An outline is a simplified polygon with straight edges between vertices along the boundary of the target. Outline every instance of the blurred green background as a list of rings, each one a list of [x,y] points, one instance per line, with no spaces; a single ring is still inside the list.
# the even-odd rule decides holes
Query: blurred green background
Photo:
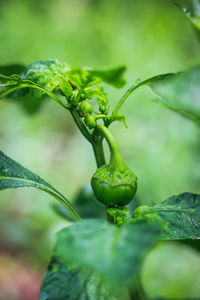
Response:
[[[185,17],[177,8],[172,1],[160,0],[46,0],[0,0],[0,65],[15,63],[28,64],[39,59],[56,58],[73,66],[85,66],[103,68],[126,64],[127,68],[127,85],[119,91],[106,86],[112,107],[128,87],[138,78],[143,79],[161,73],[181,71],[200,60],[200,45],[193,29]],[[156,96],[145,86],[132,94],[120,111],[126,115],[128,130],[120,123],[114,123],[111,128],[127,163],[138,176],[138,199],[143,204],[150,205],[163,201],[169,196],[187,191],[200,193],[200,130],[191,122],[157,104],[150,102]],[[15,103],[0,102],[0,149],[8,155],[45,179],[66,195],[68,199],[72,200],[82,185],[89,182],[95,168],[95,164],[91,147],[78,131],[72,121],[71,116],[50,99],[38,114],[28,116]],[[48,263],[55,238],[55,233],[67,223],[52,210],[53,200],[39,191],[23,189],[1,192],[0,197],[0,285],[0,300],[6,298],[10,300],[19,299],[34,300],[38,291],[40,279]],[[148,256],[144,264],[143,283],[150,297],[161,296],[175,298],[200,297],[200,256],[193,250],[175,243],[160,245]],[[28,284],[34,291],[32,296],[23,294],[24,290],[19,283],[19,276],[24,283],[29,278]],[[6,273],[7,282],[2,281]]]

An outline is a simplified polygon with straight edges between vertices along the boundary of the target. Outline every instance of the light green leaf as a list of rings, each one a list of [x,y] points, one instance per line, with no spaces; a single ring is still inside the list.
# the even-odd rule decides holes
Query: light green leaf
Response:
[[[118,298],[116,294],[110,289],[106,288],[105,283],[103,283],[99,276],[86,269],[79,269],[74,265],[67,264],[66,262],[60,262],[59,257],[54,256],[51,261],[47,271],[46,272],[42,284],[40,293],[39,300],[66,300],[64,299],[73,300],[85,300],[83,299],[92,300],[117,300]]]
[[[68,81],[67,73],[70,68],[65,64],[60,63],[58,60],[45,60],[35,62],[25,68],[21,75],[17,75],[5,76],[12,70],[4,70],[6,75],[0,75],[0,98],[6,98],[20,103],[25,110],[30,113],[37,112],[46,98],[49,96],[62,106],[67,107],[66,99],[62,96],[64,96],[69,100],[73,92],[72,87]]]
[[[102,71],[104,70],[94,70],[92,71],[93,75],[98,77],[102,80],[101,81],[106,83],[112,85],[117,88],[121,88],[126,82],[124,78],[123,77],[124,72],[126,71],[126,67],[124,66],[120,66],[122,67],[115,68],[108,70]]]
[[[159,239],[160,233],[160,229],[156,226],[143,223],[126,224],[120,227],[101,220],[88,219],[74,224],[69,227],[65,228],[58,233],[58,238],[54,253],[58,257],[65,263],[76,264],[79,268],[84,267],[100,275],[109,285],[119,289],[123,288],[125,284],[135,278],[145,254],[155,243]]]
[[[25,80],[29,80],[41,86],[45,89],[51,92],[57,88],[61,87],[61,89],[67,90],[68,95],[69,95],[69,91],[70,89],[72,95],[73,90],[71,86],[68,81],[68,72],[70,69],[68,65],[63,63],[61,63],[57,60],[53,60],[49,59],[49,60],[36,61],[28,66],[27,67],[21,75],[22,79]],[[39,92],[35,90],[32,90],[32,92],[35,97],[39,97],[42,95],[42,91]]]
[[[118,114],[118,112],[121,107],[126,100],[134,91],[140,87],[145,85],[149,85],[153,82],[163,78],[163,79],[168,78],[169,78],[175,74],[173,73],[165,73],[167,74],[162,74],[154,76],[143,81],[137,79],[128,89],[123,95],[121,98],[117,103],[114,110],[113,111],[111,116],[111,120],[110,122],[111,124],[113,119],[114,120]]]
[[[61,204],[65,206],[66,208],[71,214],[75,220],[80,220],[79,216],[73,208],[70,202],[59,192],[53,187],[40,177],[30,171],[22,166],[18,163],[13,160],[0,151],[0,190],[17,188],[22,187],[31,187],[39,189],[49,194],[58,200]]]
[[[69,79],[72,84],[79,89],[82,90],[88,87],[96,85],[102,82],[112,85],[117,88],[121,88],[125,83],[125,81],[123,78],[123,74],[126,69],[125,67],[118,67],[120,68],[116,68],[108,70],[102,71],[104,70],[95,70],[88,68],[77,68],[71,69],[68,73]]]
[[[151,82],[150,86],[153,91],[160,97],[156,100],[155,101],[164,105],[171,109],[176,111],[189,118],[199,123],[200,121],[200,65],[198,65],[193,68],[187,71],[173,75],[168,78],[164,78]]]
[[[133,214],[133,221],[143,220],[146,221],[160,224],[163,230],[162,239],[167,240],[192,239],[196,239],[200,237],[200,195],[189,193],[184,193],[179,195],[170,197],[165,201],[160,204],[151,207],[145,206],[138,207]]]
[[[200,122],[200,64],[186,71],[175,74],[171,73],[165,74],[161,74],[150,78],[143,81],[136,81],[126,92],[119,101],[116,106],[111,116],[111,121],[115,118],[120,108],[130,94],[138,88],[142,86],[146,85],[150,86],[154,93],[158,95],[160,98],[153,101],[160,103],[173,110],[181,114],[186,117],[191,119],[199,124]]]
[[[88,87],[95,85],[101,82],[100,79],[92,75],[91,69],[85,68],[74,68],[69,71],[68,72],[69,81],[73,84],[71,85],[75,87],[73,88],[78,88],[79,90],[83,90]]]

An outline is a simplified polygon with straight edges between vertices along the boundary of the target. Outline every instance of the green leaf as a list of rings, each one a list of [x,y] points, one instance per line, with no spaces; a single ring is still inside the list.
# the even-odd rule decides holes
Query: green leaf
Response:
[[[170,77],[158,79],[150,84],[151,89],[157,94],[160,98],[155,101],[164,105],[171,109],[176,111],[198,123],[199,125],[200,119],[200,65],[198,65],[193,68],[185,72],[175,74],[170,76]]]
[[[124,72],[126,71],[126,67],[124,66],[120,66],[122,67],[115,68],[108,70],[103,71],[101,70],[94,70],[92,71],[93,75],[98,77],[102,80],[101,81],[114,86],[114,87],[119,88],[123,87],[126,82],[124,78],[123,77]]]
[[[12,64],[8,65],[0,65],[0,73],[6,75],[6,76],[10,76],[14,74],[20,74],[24,71],[25,67],[24,65],[18,64]]]
[[[65,96],[69,100],[73,92],[72,87],[68,81],[67,73],[69,68],[66,64],[62,64],[57,60],[46,60],[35,62],[25,68],[21,75],[14,75],[8,76],[0,75],[0,97],[10,99],[16,102],[20,103],[25,110],[30,113],[37,112],[40,108],[44,101],[48,96],[52,98],[58,103],[66,108],[66,99],[62,96]],[[7,70],[6,74],[10,73]]]
[[[186,71],[175,74],[171,73],[158,75],[150,78],[143,81],[136,81],[126,92],[119,101],[116,106],[111,116],[111,120],[115,118],[120,108],[130,94],[138,88],[144,85],[150,86],[154,93],[158,95],[159,99],[154,100],[155,102],[160,103],[173,110],[181,114],[186,117],[191,119],[199,124],[200,122],[200,64]]]
[[[160,204],[151,207],[145,206],[141,206],[136,209],[133,214],[133,221],[142,220],[160,224],[163,230],[162,239],[167,240],[192,239],[196,239],[200,237],[200,195],[189,193],[184,193],[179,195],[170,197],[166,200]]]
[[[137,89],[142,86],[147,85],[148,85],[153,82],[163,78],[169,78],[175,74],[173,73],[165,73],[167,74],[162,74],[154,76],[143,81],[137,79],[134,84],[132,84],[117,103],[115,108],[112,113],[111,117],[111,121],[110,123],[115,119],[118,114],[118,112],[121,107],[127,98]]]
[[[118,298],[113,291],[105,287],[105,284],[101,281],[100,277],[94,274],[86,269],[77,269],[76,265],[71,265],[64,262],[61,263],[58,256],[54,256],[51,261],[47,271],[46,272],[42,284],[40,293],[39,300],[62,300],[66,299],[71,300],[81,300],[85,299],[90,300],[106,300],[108,299],[113,300],[117,300]]]
[[[0,151],[0,190],[17,188],[22,187],[31,187],[39,189],[49,194],[58,200],[61,204],[65,206],[74,218],[76,220],[80,220],[79,216],[73,208],[70,202],[59,192],[53,187],[40,177],[33,173],[16,162],[10,158]]]
[[[74,206],[80,214],[82,218],[105,218],[105,207],[98,201],[94,195],[93,191],[91,187],[91,184],[87,184],[81,188],[73,201],[73,204]]]
[[[181,10],[188,19],[190,22],[194,27],[196,29],[199,31],[200,31],[200,4],[199,0],[189,0],[181,2],[176,2],[177,7]]]
[[[72,95],[73,90],[71,86],[68,81],[68,75],[69,67],[67,64],[61,63],[57,60],[53,60],[49,59],[49,60],[36,61],[28,66],[21,75],[22,79],[25,80],[29,80],[41,86],[47,90],[51,92],[57,88],[62,87],[69,93],[69,89],[70,90]],[[35,97],[39,97],[42,95],[42,91],[32,90],[32,92]]]
[[[195,250],[196,251],[200,252],[200,239],[194,239],[196,240],[189,239],[185,239],[183,240],[179,240],[178,242],[185,246],[187,246]]]
[[[123,288],[127,282],[135,278],[145,254],[155,243],[159,239],[160,233],[160,229],[156,226],[142,223],[126,224],[120,227],[109,223],[107,221],[90,219],[73,224],[69,227],[65,228],[58,233],[58,238],[54,253],[58,257],[60,257],[61,261],[68,264],[76,264],[79,268],[83,267],[100,275],[102,279],[106,281],[109,285],[119,289]]]
[[[0,98],[5,98],[14,100],[24,105],[25,110],[27,110],[27,112],[34,112],[38,110],[41,105],[41,103],[43,99],[37,99],[45,96],[46,95],[50,97],[56,101],[56,102],[65,107],[66,107],[65,100],[65,98],[63,102],[63,97],[59,94],[54,92],[54,93],[35,83],[29,80],[24,80],[18,75],[13,75],[8,77],[1,74],[0,75]],[[32,91],[36,90],[36,93]]]
[[[93,76],[91,69],[83,68],[82,69],[78,68],[72,68],[68,73],[69,81],[73,84],[71,85],[75,87],[73,88],[79,88],[77,89],[82,90],[86,88],[97,84],[101,82],[98,77]]]
[[[90,184],[86,184],[88,185],[85,185],[79,190],[77,194],[73,200],[73,204],[74,208],[78,211],[82,219],[83,218],[105,218],[105,207],[98,201],[94,195],[93,191]],[[71,222],[73,220],[66,209],[66,208],[59,204],[53,204],[53,209],[62,217],[66,219]]]
[[[96,85],[102,82],[112,85],[117,88],[121,88],[125,83],[125,81],[123,78],[123,74],[126,69],[125,67],[118,67],[120,68],[116,68],[108,70],[102,71],[104,70],[95,70],[87,68],[75,68],[71,69],[68,73],[69,79],[72,84],[79,89],[82,90],[88,87]]]

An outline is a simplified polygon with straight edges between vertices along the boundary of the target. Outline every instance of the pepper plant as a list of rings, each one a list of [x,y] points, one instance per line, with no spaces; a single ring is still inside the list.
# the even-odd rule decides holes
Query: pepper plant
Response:
[[[8,68],[4,68],[4,75],[0,75],[1,85],[1,98],[21,103],[23,108],[29,112],[37,111],[43,102],[49,97],[59,104],[71,114],[78,128],[91,145],[97,165],[97,169],[91,178],[90,202],[100,201],[100,212],[104,206],[105,218],[98,218],[98,212],[90,212],[90,218],[84,218],[62,194],[40,177],[34,174],[0,151],[0,189],[24,187],[33,187],[46,192],[57,199],[64,208],[66,218],[71,219],[71,224],[59,232],[51,261],[42,283],[40,296],[40,300],[71,299],[147,299],[140,283],[140,268],[145,254],[160,240],[198,239],[200,235],[200,195],[189,193],[184,193],[171,197],[160,204],[151,207],[145,206],[139,206],[132,212],[126,207],[134,198],[137,188],[137,176],[132,170],[128,168],[118,147],[117,143],[110,130],[110,126],[113,122],[120,121],[125,124],[125,116],[119,113],[120,108],[132,92],[143,85],[148,85],[159,97],[157,101],[193,120],[196,124],[200,124],[200,65],[195,66],[187,71],[175,74],[171,73],[159,75],[140,82],[133,84],[116,104],[115,108],[111,112],[108,98],[101,84],[103,82],[119,88],[123,86],[125,82],[123,78],[124,67],[103,71],[86,68],[73,69],[57,60],[37,61],[25,68],[21,74],[8,75]],[[106,162],[104,154],[103,138],[107,141],[110,151],[110,160]],[[98,111],[93,110],[96,103],[98,107]],[[84,195],[80,195],[80,203],[82,197],[84,203]]]
[[[76,201],[72,203],[56,189],[42,178],[25,168],[0,151],[0,190],[24,187],[36,188],[49,194],[60,202],[56,209],[71,223],[57,234],[57,240],[50,263],[43,279],[39,300],[89,299],[93,300],[102,299],[137,299],[148,299],[143,289],[140,279],[141,268],[144,257],[159,241],[178,240],[195,245],[199,250],[200,226],[200,195],[187,192],[172,196],[161,203],[153,206],[136,206],[132,210],[130,204],[136,202],[134,197],[137,191],[137,175],[127,166],[119,149],[117,141],[111,133],[110,125],[115,122],[120,122],[126,126],[125,116],[119,112],[121,107],[130,95],[138,88],[146,85],[150,87],[156,96],[155,102],[160,103],[167,107],[192,120],[198,127],[200,123],[200,67],[199,63],[188,70],[177,73],[161,74],[142,81],[136,81],[117,102],[113,110],[110,109],[109,99],[102,85],[108,84],[120,89],[125,84],[124,75],[125,67],[120,67],[108,70],[99,70],[88,68],[70,68],[66,63],[61,63],[57,60],[46,60],[35,62],[26,67],[20,65],[0,67],[0,98],[9,101],[14,101],[20,103],[24,110],[29,113],[37,112],[45,101],[52,99],[70,114],[83,136],[91,145],[98,169],[91,176],[91,185],[83,189]],[[103,139],[108,143],[111,158],[105,160]],[[195,18],[195,28],[198,25]]]

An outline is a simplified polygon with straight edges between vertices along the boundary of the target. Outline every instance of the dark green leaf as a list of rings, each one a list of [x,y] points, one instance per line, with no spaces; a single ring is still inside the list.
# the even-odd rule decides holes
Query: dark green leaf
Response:
[[[83,187],[83,189],[82,187],[76,196],[73,202],[74,206],[80,214],[82,218],[101,218],[105,217],[105,207],[98,201],[94,195],[93,191],[90,184],[88,184]]]
[[[46,272],[42,283],[39,300],[66,300],[64,299],[73,300],[111,300],[116,300],[117,298],[114,292],[107,288],[105,288],[105,284],[103,284],[99,276],[95,275],[86,269],[77,269],[76,265],[71,265],[64,262],[61,263],[58,257],[54,256]]]
[[[58,203],[52,203],[52,205],[51,206],[55,213],[69,222],[73,222],[75,221],[74,219],[66,208],[62,205]]]
[[[186,246],[188,246],[193,249],[199,252],[200,252],[200,239],[194,239],[196,240],[189,239],[185,239],[187,240],[179,240],[178,242]]]
[[[53,187],[41,178],[19,164],[7,156],[2,152],[0,150],[0,190],[23,187],[33,187],[41,190],[46,192],[56,198],[61,204],[65,206],[75,219],[78,221],[79,217],[68,200],[60,193]]]
[[[179,195],[170,197],[165,201],[160,204],[156,205],[152,207],[145,206],[141,206],[136,209],[133,214],[133,218],[136,222],[139,220],[144,220],[159,224],[162,226],[163,232],[162,239],[167,240],[190,239],[196,239],[200,237],[200,195],[189,193],[184,193]]]
[[[173,75],[168,78],[164,78],[151,82],[150,86],[152,89],[160,98],[155,101],[164,105],[171,109],[176,111],[189,118],[199,123],[200,121],[200,65],[199,65],[185,72],[180,73]]]
[[[90,219],[76,223],[62,230],[58,234],[58,240],[54,252],[57,257],[60,257],[61,261],[72,264],[76,264],[79,268],[84,267],[98,274],[110,285],[120,289],[129,281],[134,278],[140,266],[142,260],[147,252],[155,243],[159,238],[160,234],[160,229],[156,226],[142,223],[126,224],[120,227],[111,224],[106,221]]]
[[[38,112],[46,101],[47,100],[47,96],[46,95],[42,95],[40,99],[30,95],[28,91],[27,95],[26,95],[24,90],[22,97],[21,93],[16,94],[18,95],[13,95],[13,94],[9,96],[8,97],[9,100],[21,105],[22,108],[26,113],[31,114]]]
[[[9,65],[0,65],[0,73],[6,75],[6,76],[10,76],[14,74],[21,74],[24,70],[25,68],[26,67],[20,64],[11,64]]]
[[[80,189],[78,193],[75,197],[73,201],[73,205],[75,209],[80,213],[81,218],[105,218],[105,207],[98,201],[94,195],[93,191],[90,184],[87,184]],[[66,208],[59,204],[54,204],[53,207],[56,212],[62,217],[66,219],[71,222],[73,220]]]

